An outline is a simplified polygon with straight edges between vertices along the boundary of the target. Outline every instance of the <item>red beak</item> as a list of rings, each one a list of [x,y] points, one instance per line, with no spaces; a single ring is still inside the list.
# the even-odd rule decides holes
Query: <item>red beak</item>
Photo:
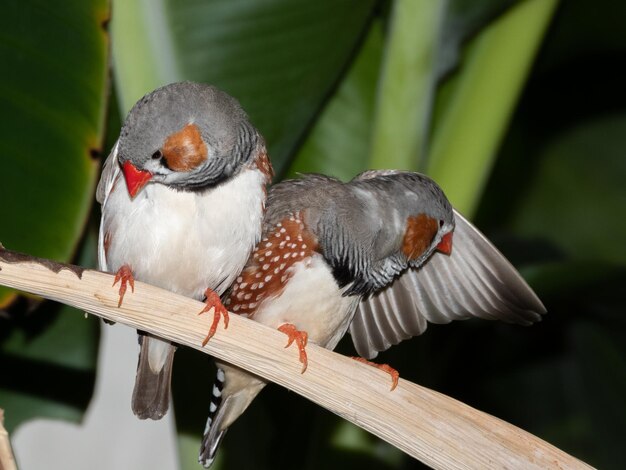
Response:
[[[452,250],[452,232],[449,232],[444,235],[439,243],[436,247],[436,250],[443,253],[447,255],[450,255]]]
[[[129,193],[132,199],[138,193],[153,176],[150,172],[137,169],[130,161],[126,161],[122,166],[123,171]]]

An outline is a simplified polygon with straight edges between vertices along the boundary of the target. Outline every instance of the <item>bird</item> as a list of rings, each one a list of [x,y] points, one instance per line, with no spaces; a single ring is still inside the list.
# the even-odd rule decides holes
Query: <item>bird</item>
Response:
[[[222,316],[227,327],[227,313],[219,297],[237,277],[260,237],[266,197],[266,187],[273,175],[264,140],[235,98],[211,85],[191,82],[179,82],[166,85],[147,94],[134,105],[126,117],[118,139],[104,165],[96,194],[101,210],[98,250],[99,269],[116,274],[114,286],[119,283],[119,307],[129,286],[133,292],[135,279],[199,300],[205,297],[207,306],[202,312],[214,309],[213,330]],[[139,330],[140,350],[131,407],[139,419],[161,419],[168,410],[175,345]]]
[[[431,179],[419,173],[394,170],[369,170],[344,183],[332,177],[313,174],[275,184],[269,190],[262,239],[225,297],[224,305],[231,311],[280,330],[288,336],[287,346],[296,343],[303,373],[307,366],[306,345],[309,341],[332,350],[348,330],[359,355],[366,362],[391,346],[424,332],[428,322],[441,323],[475,317],[528,325],[540,320],[546,309],[536,295],[505,257],[466,219],[453,208],[440,187]],[[229,364],[219,362],[212,400],[198,460],[207,469],[213,462],[219,445],[229,427],[245,410],[266,384],[264,380]],[[384,364],[378,366],[392,375],[392,390],[397,382],[397,371]]]

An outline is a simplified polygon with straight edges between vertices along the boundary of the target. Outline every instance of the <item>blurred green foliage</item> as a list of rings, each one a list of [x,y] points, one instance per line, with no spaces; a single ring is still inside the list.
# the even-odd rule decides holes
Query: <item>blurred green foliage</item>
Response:
[[[86,265],[94,265],[95,241],[87,227],[100,165],[108,94],[107,63],[108,36],[105,30],[109,15],[107,0],[53,2],[8,0],[3,2],[0,18],[0,114],[0,242],[11,249],[63,261],[75,260]],[[99,332],[99,323],[92,318],[85,320],[73,309],[48,302],[41,304],[35,299],[17,299],[13,291],[0,287],[0,407],[7,408],[6,425],[9,431],[25,419],[47,416],[78,421],[90,399],[94,384]]]
[[[346,179],[371,166],[400,166],[433,172],[457,205],[475,214],[477,224],[523,273],[549,309],[544,321],[530,329],[477,320],[430,327],[422,337],[407,341],[380,355],[380,361],[394,365],[405,378],[435,389],[520,426],[599,468],[620,468],[626,431],[626,315],[623,286],[626,281],[626,165],[625,73],[618,65],[626,56],[626,5],[608,0],[568,0],[555,8],[555,1],[357,1],[163,1],[156,4],[131,0],[115,3],[113,62],[117,97],[123,114],[142,93],[172,80],[189,79],[212,82],[238,97],[266,138],[280,176],[317,170]],[[74,250],[93,195],[94,173],[88,160],[67,193],[59,192],[59,211],[72,211],[72,224],[30,225],[44,221],[33,199],[48,201],[52,195],[46,179],[14,170],[24,163],[15,151],[51,172],[50,162],[84,158],[85,143],[101,142],[99,118],[104,114],[103,41],[94,46],[101,55],[86,55],[88,41],[75,51],[33,35],[27,25],[13,0],[8,2],[12,20],[3,19],[0,47],[2,63],[21,62],[0,78],[0,98],[4,102],[0,144],[3,189],[0,238],[8,247],[66,260]],[[422,465],[363,431],[287,391],[270,385],[228,433],[218,457],[217,468],[418,468]],[[1,406],[12,406],[19,416],[11,425],[38,414],[75,418],[90,398],[97,325],[63,313],[42,315],[49,303],[22,319],[31,302],[24,300],[10,308],[10,318],[0,318]],[[196,454],[208,407],[213,371],[207,356],[181,349],[174,373],[174,397],[184,468],[197,468]],[[32,382],[15,380],[22,365],[37,366],[42,374],[65,373],[82,383],[75,395],[39,390]],[[61,61],[81,62],[83,86],[59,87],[35,72],[52,63],[62,72]],[[44,107],[69,114],[60,126],[26,139],[11,126],[41,128],[32,112]],[[68,8],[51,14],[45,27],[62,31],[69,20],[104,41],[98,26]],[[51,143],[48,132],[57,132],[57,140],[83,131],[77,153]],[[120,129],[115,110],[108,131],[107,151]],[[87,337],[91,346],[81,350],[69,344]],[[17,243],[31,237],[33,229],[40,235],[33,245]],[[346,337],[337,350],[352,353],[350,340]],[[16,197],[21,187],[29,187],[27,200]],[[87,99],[90,111],[69,103]],[[33,1],[25,2],[38,12],[45,7]],[[93,11],[102,12],[102,2],[92,1]],[[420,19],[428,28],[411,30]],[[38,245],[47,245],[52,251],[36,252]],[[85,253],[94,251],[86,235]],[[82,188],[76,201],[71,188]],[[66,341],[54,340],[55,329]],[[37,344],[51,355],[43,358]]]

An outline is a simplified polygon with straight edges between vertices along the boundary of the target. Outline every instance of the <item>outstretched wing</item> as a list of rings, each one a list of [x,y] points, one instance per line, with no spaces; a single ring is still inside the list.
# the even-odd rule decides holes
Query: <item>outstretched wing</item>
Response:
[[[452,253],[448,256],[436,252],[420,269],[408,269],[391,284],[375,294],[361,301],[350,328],[350,332],[359,355],[370,358],[405,339],[422,334],[427,327],[427,322],[443,323],[475,317],[527,325],[540,320],[546,309],[536,295],[506,258],[468,221],[455,210],[455,227]]]

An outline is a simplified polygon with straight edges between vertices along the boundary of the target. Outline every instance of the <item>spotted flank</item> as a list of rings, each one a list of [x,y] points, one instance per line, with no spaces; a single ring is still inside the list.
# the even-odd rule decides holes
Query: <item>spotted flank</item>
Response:
[[[280,295],[292,274],[290,269],[295,263],[308,259],[318,248],[317,238],[305,227],[301,214],[298,213],[284,219],[273,227],[258,244],[246,267],[233,285],[232,290],[225,302],[225,306],[234,313],[252,316],[259,307],[263,301]]]
[[[223,370],[218,368],[215,382],[214,382],[209,412],[203,435],[203,439],[199,457],[199,463],[208,469],[212,464],[215,458],[216,451],[223,435],[224,431],[220,432],[215,440],[214,438],[212,442],[208,440],[211,430],[211,426],[215,420],[216,414],[222,402],[222,391],[224,387],[225,379],[225,375]]]

